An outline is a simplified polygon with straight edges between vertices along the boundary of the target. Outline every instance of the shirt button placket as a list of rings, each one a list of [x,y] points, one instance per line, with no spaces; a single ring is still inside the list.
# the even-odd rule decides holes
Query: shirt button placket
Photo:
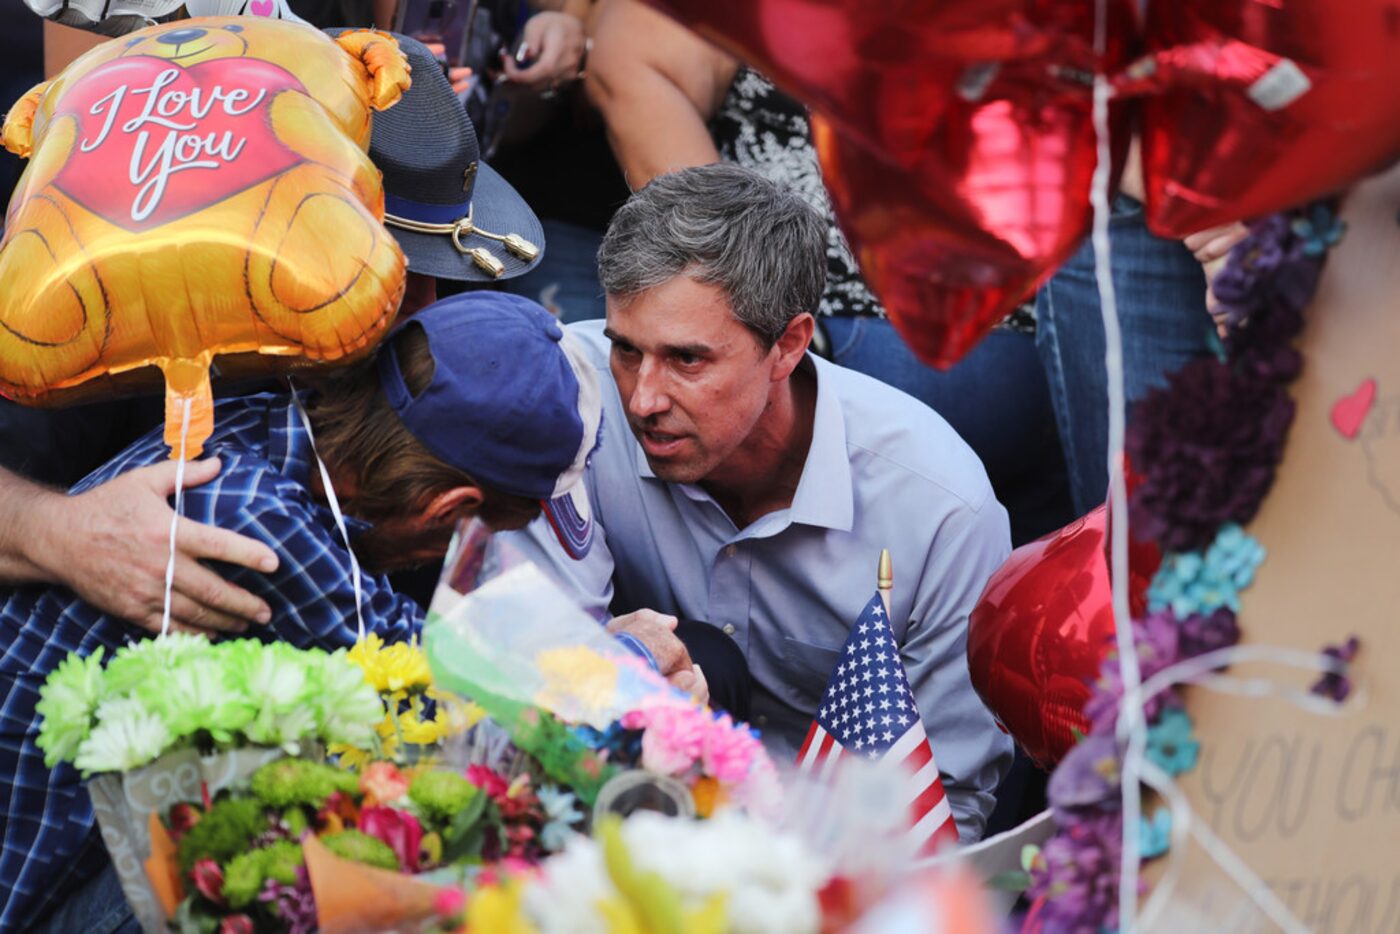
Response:
[[[749,560],[739,543],[730,543],[721,549],[716,557],[710,583],[710,622],[718,627],[727,635],[735,639],[742,649],[746,644],[747,631],[746,627],[749,602]]]

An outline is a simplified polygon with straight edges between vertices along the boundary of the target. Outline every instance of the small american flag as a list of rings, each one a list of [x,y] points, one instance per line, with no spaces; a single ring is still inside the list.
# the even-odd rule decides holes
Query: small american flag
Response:
[[[825,778],[833,772],[840,760],[851,755],[873,759],[888,756],[901,763],[910,776],[907,788],[911,833],[922,857],[930,854],[946,843],[959,838],[932,751],[879,593],[863,609],[847,640],[796,761],[800,770]]]

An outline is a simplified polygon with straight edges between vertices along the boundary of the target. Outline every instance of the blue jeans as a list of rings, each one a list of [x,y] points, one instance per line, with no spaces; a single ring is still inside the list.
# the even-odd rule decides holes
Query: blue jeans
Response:
[[[1193,359],[1209,353],[1212,323],[1205,309],[1205,281],[1199,264],[1180,242],[1155,237],[1146,228],[1140,203],[1121,195],[1114,202],[1110,230],[1112,269],[1122,335],[1126,398],[1129,408],[1152,388],[1165,384],[1165,376]],[[1104,502],[1107,488],[1107,389],[1104,336],[1091,241],[1087,240],[1036,296],[1037,344],[1049,383],[1077,516]]]
[[[524,275],[500,284],[503,290],[535,300],[553,312],[565,323],[605,317],[605,299],[597,274],[597,253],[604,231],[549,218],[541,218],[546,240],[544,257],[536,268]]]
[[[872,376],[919,399],[946,419],[981,459],[999,499],[1010,514],[1013,544],[1019,545],[1061,527],[1073,518],[1051,401],[1032,335],[1005,330],[994,330],[954,367],[942,372],[920,362],[886,319],[832,316],[819,319],[830,343],[831,359],[838,364]]]
[[[30,929],[31,934],[71,934],[76,931],[85,934],[140,934],[141,928],[130,909],[121,888],[115,869],[109,862],[99,873],[61,902],[54,912]]]

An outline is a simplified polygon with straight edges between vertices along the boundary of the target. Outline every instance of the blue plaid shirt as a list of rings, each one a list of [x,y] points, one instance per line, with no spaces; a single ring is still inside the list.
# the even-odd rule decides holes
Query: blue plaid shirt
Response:
[[[39,920],[106,864],[108,857],[97,833],[92,805],[78,772],[68,763],[49,770],[36,743],[39,727],[35,708],[44,679],[71,651],[86,656],[104,646],[108,653],[147,634],[130,624],[102,613],[61,587],[25,587],[0,593],[0,822],[0,931],[15,930]],[[309,439],[288,396],[260,395],[221,401],[215,409],[215,430],[204,450],[223,459],[220,477],[185,494],[185,516],[264,541],[280,555],[279,570],[267,575],[225,565],[217,566],[227,579],[261,597],[272,607],[272,624],[253,630],[257,638],[332,649],[353,644],[357,634],[351,560],[329,509],[313,498],[307,486],[314,465]],[[390,642],[418,633],[424,613],[416,603],[393,592],[384,576],[363,576],[365,626]],[[73,488],[78,493],[134,468],[165,461],[168,451],[157,429]],[[367,526],[347,517],[353,533]]]

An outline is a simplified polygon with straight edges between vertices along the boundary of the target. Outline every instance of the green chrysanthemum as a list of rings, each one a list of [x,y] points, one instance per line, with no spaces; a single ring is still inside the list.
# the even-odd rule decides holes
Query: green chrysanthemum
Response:
[[[332,853],[345,859],[397,872],[400,867],[398,858],[391,847],[382,841],[360,831],[351,829],[328,834],[321,837],[321,841]]]
[[[209,654],[214,646],[203,637],[180,633],[171,633],[166,635],[129,645],[116,652],[107,667],[106,682],[109,696],[121,696],[132,692],[144,684],[168,677],[170,673],[189,660]]]
[[[40,700],[36,705],[36,711],[42,719],[37,745],[45,752],[45,764],[51,768],[63,761],[71,761],[90,732],[94,711],[104,696],[104,676],[101,663],[105,650],[100,647],[85,659],[72,654],[52,672],[40,690]]]
[[[205,730],[219,743],[231,743],[236,735],[254,717],[255,705],[239,691],[229,687],[224,668],[216,656],[190,659],[163,678],[150,681],[138,689],[137,695],[148,709],[160,715],[174,737],[181,738]]]
[[[330,765],[293,758],[277,760],[262,766],[251,776],[250,785],[252,793],[265,805],[280,809],[293,805],[304,805],[314,809],[321,808],[336,790],[348,795],[355,795],[359,789],[357,776]]]

